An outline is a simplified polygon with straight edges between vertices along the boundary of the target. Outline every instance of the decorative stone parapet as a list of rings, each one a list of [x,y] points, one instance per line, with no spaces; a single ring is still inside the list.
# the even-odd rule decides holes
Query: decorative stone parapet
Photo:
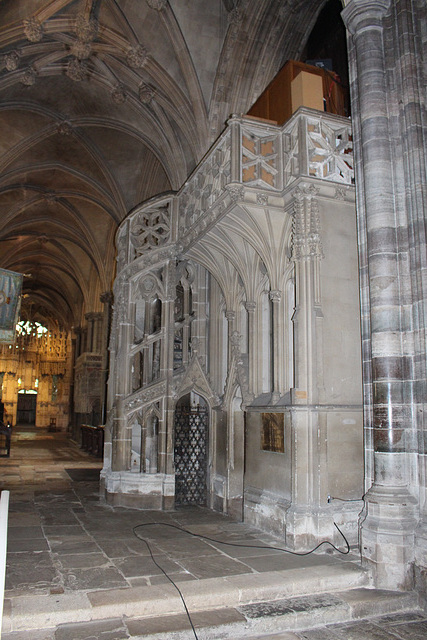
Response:
[[[160,251],[177,242],[178,254],[181,241],[187,245],[198,240],[216,220],[223,215],[231,204],[244,198],[246,189],[257,189],[257,203],[267,206],[270,197],[280,196],[300,177],[314,178],[329,183],[335,183],[341,191],[354,184],[354,178],[351,122],[346,118],[301,107],[284,126],[277,126],[267,122],[259,122],[249,118],[232,116],[226,129],[178,193],[165,195],[149,200],[129,215],[119,228],[117,236],[118,258],[118,272],[140,258],[147,267],[147,259],[157,261]]]
[[[116,236],[117,256],[117,273],[124,275],[123,270],[139,259],[143,259],[145,267],[154,262],[161,259],[160,253],[168,250],[168,245],[175,240],[172,230],[173,219],[177,217],[174,213],[174,204],[177,198],[173,193],[168,195],[150,199],[149,201],[138,207],[129,215],[119,228]]]
[[[187,230],[196,224],[202,213],[210,208],[214,209],[224,192],[224,185],[236,183],[265,190],[282,191],[299,177],[310,177],[350,185],[354,184],[352,133],[350,121],[346,118],[301,108],[281,127],[265,122],[255,122],[250,118],[232,116],[227,128],[179,192],[180,229]]]

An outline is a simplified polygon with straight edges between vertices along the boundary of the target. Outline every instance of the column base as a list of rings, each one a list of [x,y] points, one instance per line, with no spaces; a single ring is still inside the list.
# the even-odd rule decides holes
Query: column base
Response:
[[[416,512],[417,501],[404,486],[386,486],[374,485],[365,496],[365,506],[360,519],[362,561],[365,567],[371,570],[375,587],[389,589],[411,590],[414,586],[415,533],[417,521]]]
[[[281,538],[285,538],[286,524],[286,513],[290,503],[280,495],[253,487],[245,487],[243,501],[243,516],[245,522],[265,531],[270,532]]]
[[[322,542],[329,542],[344,552],[347,548],[346,541],[351,547],[358,544],[358,516],[363,505],[362,501],[353,503],[335,505],[331,504],[315,508],[307,506],[291,506],[288,510],[286,516],[286,543],[289,548],[299,552],[311,550]],[[326,544],[323,549],[328,549]],[[340,529],[336,529],[335,523]]]

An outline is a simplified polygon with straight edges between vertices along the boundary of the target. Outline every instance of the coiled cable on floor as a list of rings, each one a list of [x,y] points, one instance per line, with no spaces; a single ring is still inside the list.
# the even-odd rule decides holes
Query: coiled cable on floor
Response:
[[[296,552],[288,549],[266,545],[241,544],[222,541],[211,538],[202,534],[196,534],[184,528],[169,523],[159,522],[152,522],[137,525],[132,529],[133,533],[137,538],[145,543],[147,547],[152,560],[178,592],[194,635],[195,640],[199,640],[192,620],[188,609],[181,591],[177,585],[161,566],[157,563],[152,552],[149,542],[143,537],[137,534],[137,529],[150,526],[160,526],[169,527],[185,533],[193,537],[202,539],[213,543],[236,547],[279,551],[297,556],[306,556],[312,554],[322,546],[327,545],[331,547],[340,554],[345,555],[349,554],[350,550],[349,542],[344,534],[334,521],[334,525],[343,538],[346,545],[346,551],[340,549],[331,542],[327,540],[322,541],[311,550],[304,552]]]

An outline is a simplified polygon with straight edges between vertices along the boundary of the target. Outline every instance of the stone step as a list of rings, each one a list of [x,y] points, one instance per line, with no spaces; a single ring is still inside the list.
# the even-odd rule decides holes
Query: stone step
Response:
[[[297,631],[323,629],[322,639],[328,637],[324,626],[372,620],[381,620],[379,616],[391,616],[405,612],[412,612],[412,619],[417,619],[417,595],[411,592],[384,591],[365,588],[356,588],[350,590],[289,598],[228,608],[190,613],[199,640],[298,640]],[[157,617],[133,618],[122,617],[87,622],[62,624],[40,636],[40,640],[85,640],[89,638],[106,638],[116,640],[195,640],[187,615],[182,614]],[[20,635],[13,633],[2,636],[4,640],[39,640],[37,633],[27,631]],[[388,638],[386,633],[380,637]]]
[[[83,622],[116,618],[141,619],[180,615],[183,610],[183,603],[173,584],[113,589],[52,595],[19,596],[4,600],[3,633],[54,628],[61,624]],[[291,597],[318,594],[330,591],[340,591],[369,585],[369,574],[353,563],[339,562],[331,565],[261,573],[234,575],[226,577],[186,581],[178,584],[190,612],[200,612],[230,609],[262,602],[271,602]]]
[[[363,588],[348,591],[302,596],[241,606],[237,608],[203,612],[198,612],[191,616],[199,640],[220,640],[224,639],[243,640],[262,635],[292,632],[375,617],[381,615],[414,610],[418,605],[417,594],[374,590]],[[132,640],[195,640],[187,616],[181,615],[157,619],[135,619],[125,622]],[[67,635],[67,628],[62,628],[54,640],[72,640],[71,636]]]
[[[418,595],[414,592],[399,592],[361,588],[351,590],[310,596],[297,597],[274,602],[249,605],[239,608],[247,620],[247,625],[242,634],[233,636],[235,639],[242,638],[249,640],[248,632],[260,634],[295,631],[306,629],[312,629],[332,624],[339,624],[369,619],[380,616],[418,610]]]

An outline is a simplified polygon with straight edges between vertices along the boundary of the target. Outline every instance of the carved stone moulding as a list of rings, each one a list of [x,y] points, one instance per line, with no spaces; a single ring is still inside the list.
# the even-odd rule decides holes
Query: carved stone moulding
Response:
[[[13,51],[9,52],[4,55],[4,61],[7,71],[14,71],[18,68],[19,64],[20,57],[17,51]]]
[[[266,193],[258,192],[256,195],[256,199],[258,204],[265,206],[268,205],[268,196]]]
[[[271,290],[269,293],[269,298],[272,302],[277,303],[278,303],[281,301],[282,297],[282,292],[279,290]]]
[[[152,275],[148,275],[139,282],[139,289],[142,299],[148,299],[152,296],[155,291],[156,293],[159,284],[156,278]]]
[[[76,58],[72,58],[69,62],[67,67],[66,74],[69,78],[76,82],[80,82],[86,78],[88,71],[87,65],[83,62]]]
[[[321,237],[320,220],[317,197],[319,192],[319,188],[312,184],[301,183],[292,193],[294,200],[293,223],[292,252],[292,259],[295,261],[311,258],[322,258],[323,254]]]
[[[71,135],[73,131],[72,126],[68,121],[64,120],[57,125],[57,134],[66,136]]]
[[[83,42],[91,42],[96,38],[98,30],[98,21],[94,18],[87,19],[84,15],[81,14],[77,16],[75,23],[75,32],[79,40]]]
[[[47,205],[50,206],[54,206],[59,200],[59,199],[53,192],[49,192],[44,195],[44,199]],[[40,236],[43,237],[47,237],[45,236]],[[40,237],[39,240],[40,242]]]
[[[349,191],[348,187],[341,187],[337,186],[335,187],[335,191],[334,198],[337,200],[345,200],[348,192]]]
[[[160,400],[166,395],[166,385],[165,381],[160,381],[151,387],[145,388],[140,390],[131,396],[124,400],[124,405],[125,411],[129,414],[147,404],[151,404],[155,400]]]
[[[133,68],[142,68],[146,63],[148,58],[148,54],[146,49],[143,45],[139,45],[135,47],[131,47],[128,51],[126,55],[126,60],[128,65]]]
[[[228,16],[228,22],[229,24],[234,26],[238,26],[242,23],[243,19],[242,11],[237,7],[234,7]]]
[[[154,89],[148,84],[144,83],[142,83],[139,87],[139,97],[140,99],[143,104],[150,104],[153,99],[155,95]]]
[[[78,59],[81,60],[89,58],[91,53],[92,49],[90,42],[87,42],[79,39],[73,43],[70,49],[70,53]]]
[[[176,259],[176,252],[175,247],[172,245],[162,250],[154,249],[153,248],[152,253],[140,255],[131,265],[130,264],[124,272],[125,277],[131,277],[137,273],[145,272],[153,266],[161,268],[164,262]]]
[[[104,304],[112,304],[114,299],[114,296],[112,291],[106,291],[100,295],[100,301]]]
[[[165,9],[167,4],[167,0],[146,0],[149,7],[158,11],[161,11]]]
[[[30,68],[28,68],[24,73],[20,80],[23,85],[27,86],[31,86],[35,84],[36,78],[36,73],[34,69]]]
[[[170,240],[170,217],[169,204],[150,209],[144,210],[136,215],[132,222],[131,231],[131,241],[133,245],[139,252],[148,249],[154,249],[164,245]]]
[[[112,100],[117,104],[122,104],[126,101],[127,95],[127,94],[123,85],[117,85],[113,90],[111,94]]]
[[[24,20],[24,29],[25,35],[30,42],[38,42],[42,40],[43,36],[43,28],[41,23],[35,17],[31,17],[31,18]]]

